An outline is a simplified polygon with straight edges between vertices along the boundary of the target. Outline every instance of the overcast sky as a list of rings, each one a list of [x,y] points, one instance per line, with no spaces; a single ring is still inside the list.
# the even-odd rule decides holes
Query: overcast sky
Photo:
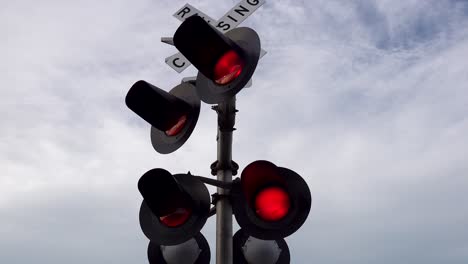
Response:
[[[260,61],[251,88],[242,90],[237,98],[237,129],[234,133],[233,159],[243,168],[254,160],[265,159],[296,171],[306,179],[312,192],[313,204],[307,221],[300,230],[287,238],[293,263],[370,263],[466,264],[468,258],[468,1],[460,0],[354,0],[269,0],[242,24],[257,31],[268,54]],[[140,230],[138,215],[141,198],[136,186],[140,176],[149,169],[160,167],[175,173],[188,172],[209,176],[209,166],[216,158],[216,114],[204,103],[195,132],[182,148],[170,155],[157,154],[150,145],[150,126],[125,107],[124,97],[132,84],[141,78],[167,91],[179,83],[181,78],[197,74],[193,66],[180,75],[164,64],[164,58],[176,52],[175,48],[160,42],[161,37],[172,36],[180,22],[172,16],[187,0],[117,0],[109,1],[19,0],[11,1],[1,0],[0,7],[0,222],[0,264],[56,264],[147,263],[146,250],[148,241]],[[233,7],[237,0],[195,0],[188,2],[216,19]],[[202,231],[214,251],[215,220],[211,217]]]

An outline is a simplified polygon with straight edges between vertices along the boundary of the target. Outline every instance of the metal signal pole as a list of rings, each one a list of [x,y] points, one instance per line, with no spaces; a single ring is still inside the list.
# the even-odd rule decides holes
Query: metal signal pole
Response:
[[[232,182],[233,171],[232,162],[232,143],[235,120],[235,114],[237,110],[235,108],[235,96],[227,101],[221,103],[212,108],[218,113],[217,155],[217,180],[228,183]],[[233,234],[232,217],[232,206],[229,197],[229,189],[217,187],[218,198],[216,205],[216,264],[233,264],[233,247],[232,238]]]

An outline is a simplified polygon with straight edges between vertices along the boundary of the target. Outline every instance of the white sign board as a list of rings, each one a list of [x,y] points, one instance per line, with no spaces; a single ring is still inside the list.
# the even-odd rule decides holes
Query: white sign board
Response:
[[[207,22],[212,25],[213,25],[217,22],[216,21],[191,5],[187,3],[186,5],[185,5],[174,14],[172,15],[176,18],[182,22],[189,17],[194,16],[192,15],[197,15],[201,17]]]
[[[242,0],[229,11],[220,19],[217,22],[215,27],[223,33],[225,33],[232,29],[236,27],[261,6],[265,3],[265,0]]]
[[[242,0],[229,11],[220,19],[216,21],[191,5],[187,3],[173,15],[175,17],[182,22],[189,17],[194,15],[198,15],[221,32],[225,33],[236,27],[261,6],[265,3],[266,0]],[[166,64],[179,73],[183,71],[192,64],[179,52],[165,59]],[[260,58],[266,54],[266,50],[261,50]]]
[[[185,58],[181,53],[177,53],[165,59],[166,64],[167,64],[173,69],[179,73],[180,73],[190,66],[191,64],[188,59]]]

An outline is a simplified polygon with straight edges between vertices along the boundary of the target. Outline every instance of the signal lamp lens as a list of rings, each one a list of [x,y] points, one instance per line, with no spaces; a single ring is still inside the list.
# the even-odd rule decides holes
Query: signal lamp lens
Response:
[[[169,129],[165,131],[165,134],[168,136],[174,136],[180,133],[184,127],[187,121],[187,115],[182,115],[184,116],[181,116],[175,125]]]
[[[169,227],[177,227],[185,223],[189,218],[192,212],[190,208],[178,208],[171,213],[167,215],[159,217],[160,222]]]
[[[259,192],[255,198],[255,208],[257,215],[261,218],[266,221],[276,221],[280,220],[286,216],[290,208],[290,200],[289,196],[285,190],[279,187],[268,187]]]
[[[214,79],[215,83],[222,85],[228,84],[238,77],[241,73],[243,69],[244,64],[242,60],[236,52],[232,50],[230,50],[220,57],[218,61],[215,66],[214,73]]]

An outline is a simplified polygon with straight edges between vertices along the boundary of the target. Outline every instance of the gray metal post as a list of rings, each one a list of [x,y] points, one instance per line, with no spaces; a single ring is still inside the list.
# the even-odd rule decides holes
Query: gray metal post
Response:
[[[217,180],[225,182],[232,182],[232,170],[231,166],[232,154],[232,142],[235,119],[235,96],[231,100],[221,103],[215,108],[218,114],[217,156],[218,163]],[[217,187],[217,191],[220,198],[216,204],[216,264],[232,264],[233,260],[232,235],[233,237],[232,214],[232,206],[229,199],[224,195],[229,195],[229,190]]]

